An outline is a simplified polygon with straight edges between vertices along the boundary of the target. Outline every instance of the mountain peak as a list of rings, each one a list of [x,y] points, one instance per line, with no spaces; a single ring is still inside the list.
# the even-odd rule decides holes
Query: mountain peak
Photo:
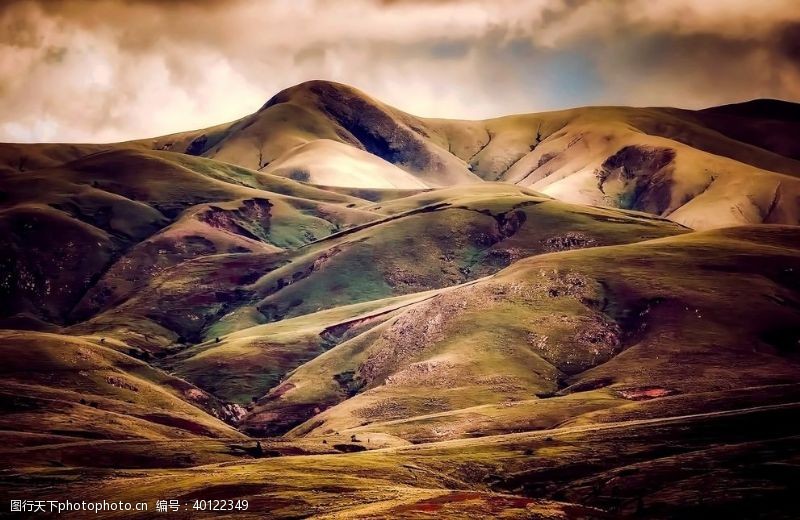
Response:
[[[345,84],[327,80],[308,80],[282,90],[273,96],[262,106],[260,110],[264,110],[278,104],[287,102],[291,100],[307,99],[313,97],[325,99],[331,97],[354,96],[364,98],[370,98],[365,93],[355,88]]]

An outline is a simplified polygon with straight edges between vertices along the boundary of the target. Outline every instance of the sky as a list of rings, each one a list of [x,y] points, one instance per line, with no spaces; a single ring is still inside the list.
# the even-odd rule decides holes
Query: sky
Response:
[[[0,0],[0,142],[113,142],[205,127],[237,119],[255,111],[280,90],[310,79],[328,79],[352,85],[382,101],[419,116],[476,119],[589,105],[671,106],[698,108],[762,97],[800,101],[800,9],[794,0],[463,0]]]

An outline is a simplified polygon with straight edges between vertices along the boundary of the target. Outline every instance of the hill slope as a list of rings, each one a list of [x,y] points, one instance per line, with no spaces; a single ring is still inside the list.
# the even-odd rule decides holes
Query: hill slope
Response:
[[[797,516],[800,389],[800,168],[795,140],[797,105],[768,99],[692,112],[668,108],[595,107],[473,121],[416,118],[344,85],[314,80],[277,93],[256,114],[215,127],[133,142],[102,145],[0,145],[0,455],[2,495],[18,499],[178,500],[190,507],[196,499],[249,500],[248,510],[214,512],[234,517],[314,518],[793,518]],[[104,517],[134,516],[119,510]]]
[[[62,324],[70,320],[73,307],[78,306],[74,318],[85,318],[109,303],[120,300],[161,270],[183,260],[214,253],[251,251],[270,252],[307,243],[340,229],[380,217],[345,205],[369,204],[362,199],[320,190],[291,180],[202,159],[161,152],[120,149],[89,155],[56,167],[2,174],[3,195],[0,224],[4,231],[0,240],[0,264],[3,268],[0,318],[23,314]]]
[[[417,302],[388,321],[341,344],[302,366],[264,398],[246,421],[251,428],[284,426],[281,422],[307,411],[327,409],[294,431],[297,435],[343,432],[376,422],[376,426],[356,430],[383,431],[383,423],[483,405],[548,397],[548,404],[534,408],[561,408],[558,422],[588,410],[570,394],[603,389],[599,394],[589,394],[596,407],[618,406],[626,400],[676,394],[684,395],[755,386],[800,382],[796,350],[798,314],[798,227],[750,227],[721,232],[692,233],[628,245],[590,248],[535,256],[516,263],[488,279]],[[443,423],[457,419],[449,414]]]
[[[776,118],[777,109],[768,101],[754,102],[753,107],[710,109],[696,112],[663,108],[593,107],[538,114],[517,115],[482,121],[437,120],[415,117],[388,106],[349,86],[314,80],[278,93],[257,113],[228,125],[136,143],[148,146],[198,154],[260,170],[300,176],[322,185],[360,187],[443,187],[489,180],[515,183],[571,202],[597,204],[650,212],[698,229],[756,223],[797,224],[800,220],[794,201],[800,192],[800,163],[785,136],[794,134],[796,121]],[[417,180],[388,167],[383,161],[396,165]],[[780,113],[791,113],[792,103],[783,103]],[[362,150],[382,160],[383,167]],[[759,118],[758,106],[767,111]]]

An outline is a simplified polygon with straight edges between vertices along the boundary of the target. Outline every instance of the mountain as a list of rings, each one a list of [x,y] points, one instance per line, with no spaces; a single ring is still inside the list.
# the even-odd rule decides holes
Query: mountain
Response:
[[[667,108],[592,107],[475,121],[421,118],[402,112],[346,85],[314,80],[283,90],[252,115],[214,127],[119,144],[0,144],[0,440],[0,490],[13,499],[152,501],[234,500],[229,516],[289,518],[622,518],[796,517],[800,346],[800,160],[796,140],[800,104],[764,99],[695,111]],[[107,517],[137,517],[133,512],[117,511]]]
[[[723,107],[695,112],[661,108],[600,107],[513,116],[477,122],[421,119],[387,106],[350,87],[330,82],[313,81],[293,87],[274,96],[259,112],[229,125],[147,141],[149,146],[198,154],[254,169],[305,178],[319,184],[364,188],[379,187],[418,187],[413,180],[384,166],[386,173],[363,176],[358,170],[375,172],[375,159],[353,151],[345,159],[336,142],[363,150],[401,168],[429,188],[474,183],[479,179],[515,183],[570,202],[602,205],[655,213],[696,229],[763,222],[796,224],[800,218],[791,201],[799,195],[800,160],[789,144],[798,130],[796,120],[775,118],[798,110],[793,103],[764,100],[736,107]],[[348,164],[349,173],[336,172],[335,164]],[[763,109],[765,116],[759,119],[746,115]]]

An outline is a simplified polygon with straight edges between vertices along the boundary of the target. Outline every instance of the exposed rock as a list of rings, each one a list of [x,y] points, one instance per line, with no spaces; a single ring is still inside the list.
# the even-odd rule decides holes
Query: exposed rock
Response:
[[[129,390],[135,392],[139,392],[139,388],[135,385],[119,377],[115,376],[107,376],[105,381],[109,384],[118,388]]]
[[[563,235],[554,236],[549,238],[544,241],[546,251],[554,252],[595,246],[596,240],[583,234],[575,232],[568,232]]]
[[[193,140],[187,147],[185,151],[186,154],[198,156],[205,152],[208,142],[208,138],[206,134],[203,134]]]
[[[621,186],[614,191],[619,191],[620,200],[616,201],[618,206],[625,209],[635,209],[660,215],[670,206],[672,181],[669,167],[673,162],[676,156],[674,149],[632,145],[624,147],[604,161],[600,169],[596,172],[599,190],[604,194],[606,185],[613,181]]]
[[[243,201],[237,210],[228,210],[213,205],[198,215],[199,220],[215,228],[220,229],[256,240],[267,241],[270,227],[271,211],[272,204],[266,199],[248,199]]]

